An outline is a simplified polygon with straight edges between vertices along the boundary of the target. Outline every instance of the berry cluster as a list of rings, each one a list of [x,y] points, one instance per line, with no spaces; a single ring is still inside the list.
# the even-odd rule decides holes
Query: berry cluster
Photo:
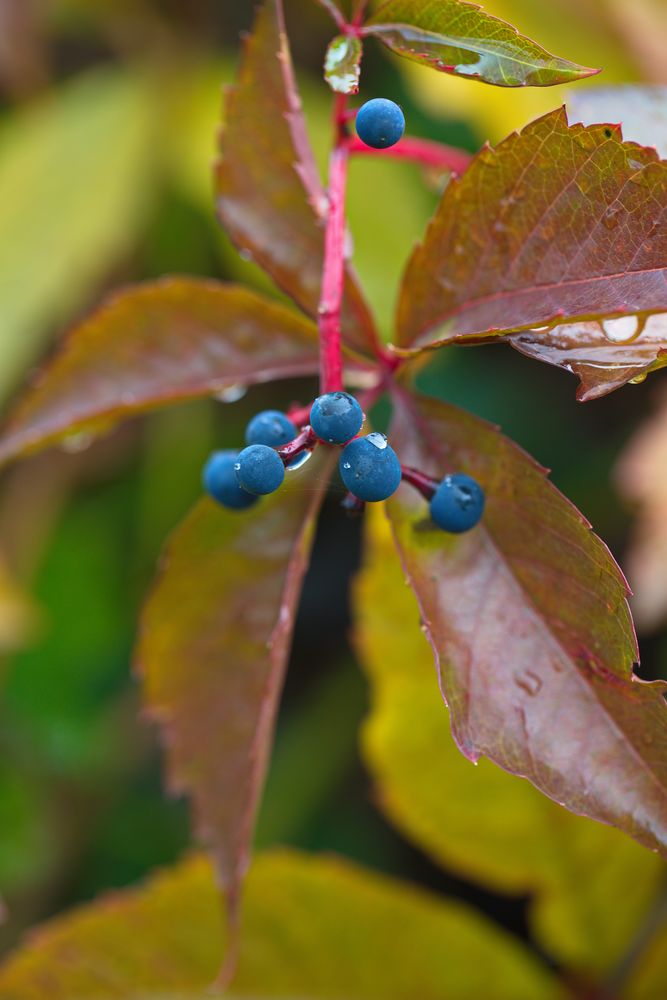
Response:
[[[439,483],[414,469],[403,467],[384,434],[376,432],[359,435],[365,419],[360,403],[346,391],[331,391],[318,396],[307,413],[296,411],[290,416],[275,410],[262,411],[251,420],[245,431],[246,447],[240,451],[217,451],[209,458],[203,473],[204,487],[211,497],[229,509],[242,510],[254,504],[260,496],[275,492],[283,483],[286,470],[297,470],[318,443],[342,447],[339,464],[340,475],[349,493],[343,504],[350,512],[360,512],[366,502],[378,502],[389,498],[398,488],[402,480],[412,485],[429,501],[431,517],[436,526],[450,533],[462,533],[474,527],[483,516],[484,492],[475,480],[464,474],[447,475]],[[386,149],[396,144],[404,134],[405,120],[399,105],[385,99],[374,99],[365,103],[356,115],[356,128],[361,141],[372,148]]]
[[[364,420],[364,414],[357,400],[345,391],[323,394],[315,400],[310,410],[310,423],[300,428],[285,414],[271,409],[259,413],[248,424],[245,435],[246,447],[239,452],[227,450],[213,453],[206,464],[203,475],[204,487],[211,497],[229,509],[242,510],[251,506],[262,496],[276,491],[283,483],[286,471],[300,466],[300,457],[321,443],[342,447],[339,463],[340,475],[349,493],[344,505],[353,510],[361,509],[364,502],[377,502],[389,498],[397,489],[403,479],[417,488],[430,502],[431,517],[436,525],[449,533],[462,533],[474,527],[480,521],[484,507],[484,494],[477,481],[464,474],[448,475],[439,483],[411,469],[403,467],[385,435],[377,432],[359,436]]]

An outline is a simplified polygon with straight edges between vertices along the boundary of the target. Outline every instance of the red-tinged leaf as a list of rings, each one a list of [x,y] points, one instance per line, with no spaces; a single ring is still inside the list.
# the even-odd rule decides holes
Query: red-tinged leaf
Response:
[[[547,480],[543,470],[492,426],[455,408],[432,400],[404,398],[399,405],[391,434],[404,462],[436,475],[459,469],[473,475],[487,491],[487,506],[482,524],[466,535],[452,536],[438,530],[430,520],[423,499],[405,485],[389,503],[389,513],[406,573],[419,601],[424,627],[436,654],[442,692],[450,708],[453,734],[460,750],[473,761],[484,755],[510,772],[530,779],[541,791],[573,811],[618,827],[649,847],[667,854],[667,710],[664,683],[643,683],[631,673],[637,652],[623,576],[605,547],[581,515]]]
[[[551,324],[667,311],[667,162],[659,160],[656,151],[623,142],[619,129],[606,125],[569,127],[563,108],[542,117],[494,148],[483,149],[463,176],[449,183],[423,242],[413,253],[404,279],[398,313],[399,344],[405,347],[431,346],[458,339],[471,341]]]
[[[318,369],[318,348],[315,327],[295,312],[242,287],[189,278],[170,278],[120,291],[73,331],[31,389],[24,394],[0,437],[0,463],[78,434],[97,433],[140,413],[183,400],[210,395],[240,383],[249,384],[315,373]]]
[[[225,122],[220,141],[221,157],[216,170],[217,207],[220,219],[240,251],[252,257],[310,316],[316,317],[319,303],[324,247],[324,218],[328,202],[319,178],[308,140],[294,77],[284,24],[281,0],[266,0],[247,43],[238,83],[228,91]],[[348,270],[345,295],[343,331],[349,345],[367,352],[374,342],[374,325],[354,277]]]
[[[561,368],[577,376],[580,380],[576,398],[583,402],[598,398],[634,380],[643,380],[649,372],[662,368],[667,362],[667,313],[651,315],[644,323],[634,316],[621,317],[601,322],[582,322],[557,326],[545,332],[530,331],[510,336],[507,341],[519,352],[529,357]]]
[[[621,492],[631,502],[637,505],[637,517],[625,563],[634,594],[633,609],[638,624],[642,629],[651,630],[661,626],[667,618],[667,399],[664,395],[656,412],[631,439],[621,457],[617,470],[617,480]]]
[[[356,37],[340,35],[333,39],[327,50],[324,67],[326,80],[333,91],[342,94],[350,95],[358,93],[363,48],[361,40]]]
[[[144,699],[150,715],[161,724],[172,791],[192,796],[198,834],[212,847],[233,914],[237,905],[239,886],[248,865],[255,815],[264,780],[302,580],[308,563],[318,511],[329,481],[333,456],[319,451],[302,471],[290,475],[283,489],[247,512],[225,512],[206,499],[199,504],[172,537],[158,581],[143,613],[136,661],[144,680]]]
[[[649,147],[655,147],[662,158],[667,158],[667,86],[633,85],[618,85],[609,87],[597,87],[582,89],[572,93],[567,100],[568,113],[571,121],[590,125],[601,122],[621,123],[625,139]]]
[[[586,68],[552,55],[530,39],[522,35],[511,25],[487,13],[479,5],[458,0],[387,0],[368,21],[363,33],[375,35],[396,53],[441,71],[504,87],[547,86],[564,83],[596,74],[599,70]]]

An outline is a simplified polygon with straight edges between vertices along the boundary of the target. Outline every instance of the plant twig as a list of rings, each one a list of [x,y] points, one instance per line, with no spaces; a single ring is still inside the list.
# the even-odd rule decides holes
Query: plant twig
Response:
[[[387,149],[379,150],[369,147],[356,136],[348,140],[349,153],[355,155],[365,154],[375,156],[379,155],[417,163],[425,167],[449,171],[458,175],[463,173],[467,169],[473,157],[465,151],[429,140],[410,137],[405,137],[394,146]]]

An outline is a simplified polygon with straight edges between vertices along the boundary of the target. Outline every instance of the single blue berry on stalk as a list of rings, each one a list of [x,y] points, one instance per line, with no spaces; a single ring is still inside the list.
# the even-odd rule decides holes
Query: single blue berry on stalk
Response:
[[[297,429],[290,419],[283,413],[277,410],[266,410],[257,414],[250,420],[245,432],[245,440],[247,445],[262,444],[274,448],[284,445],[295,438],[297,434]]]
[[[477,481],[465,474],[460,473],[446,476],[437,488],[430,502],[430,510],[433,521],[443,530],[452,533],[463,533],[475,527],[482,518],[485,504],[484,491]]]
[[[272,493],[280,487],[284,479],[285,471],[282,459],[274,449],[268,446],[259,444],[247,447],[239,453],[234,466],[238,483],[243,490],[255,495],[264,495]]]
[[[234,450],[216,451],[210,456],[204,467],[202,478],[204,488],[209,495],[224,507],[235,510],[243,510],[253,505],[257,501],[258,497],[247,492],[239,486],[235,466],[238,456],[238,452]]]
[[[349,394],[343,391],[337,391],[324,394],[315,399],[310,411],[310,423],[313,430],[319,439],[325,442],[333,444],[344,444],[351,440],[360,430],[364,420],[364,414],[357,400]]]
[[[382,98],[375,98],[365,103],[359,110],[356,117],[356,128],[359,137],[367,146],[378,149],[388,148],[396,144],[403,136],[405,129],[405,120],[402,110],[397,104],[390,100]]]
[[[384,434],[373,432],[368,435],[350,441],[342,451],[339,464],[340,474],[347,489],[360,500],[374,502],[385,500],[395,492],[401,481],[402,472],[400,463],[396,454]]]

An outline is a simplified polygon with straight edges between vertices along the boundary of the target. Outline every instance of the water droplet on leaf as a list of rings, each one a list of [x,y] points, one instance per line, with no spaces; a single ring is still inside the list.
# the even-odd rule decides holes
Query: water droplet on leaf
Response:
[[[290,462],[285,467],[287,472],[294,472],[300,469],[309,461],[313,454],[312,450],[306,449],[300,453]]]
[[[233,384],[215,394],[214,398],[221,403],[230,404],[236,402],[245,396],[248,390],[247,386],[240,384]]]

